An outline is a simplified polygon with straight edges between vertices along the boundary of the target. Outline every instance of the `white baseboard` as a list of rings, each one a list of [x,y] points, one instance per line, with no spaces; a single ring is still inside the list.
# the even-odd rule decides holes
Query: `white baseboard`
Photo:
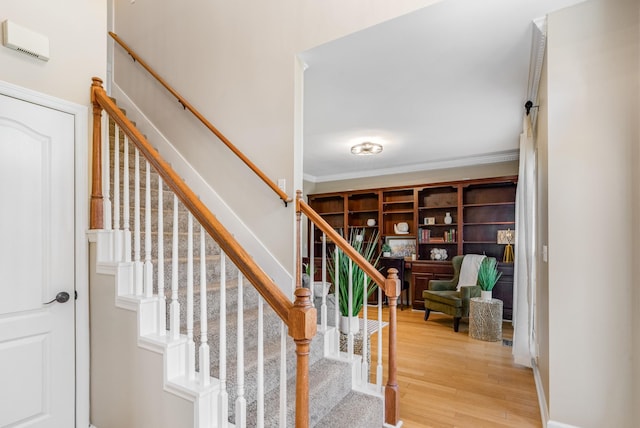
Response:
[[[114,81],[111,96],[117,99],[118,105],[126,110],[129,119],[136,122],[136,126],[145,134],[163,157],[185,181],[252,257],[265,272],[282,290],[288,296],[293,294],[293,277],[271,253],[268,249],[250,229],[239,218],[218,194],[187,161],[133,102]]]
[[[549,428],[551,427],[549,419],[548,405],[541,378],[540,372],[536,363],[532,360],[532,366],[537,393],[539,404],[542,423],[543,428]]]
[[[548,403],[545,395],[539,370],[535,361],[532,361],[532,365],[540,409],[543,428],[580,428],[580,427],[551,420],[549,419]]]
[[[572,425],[566,424],[559,422],[549,420],[546,426],[548,428],[580,428]]]

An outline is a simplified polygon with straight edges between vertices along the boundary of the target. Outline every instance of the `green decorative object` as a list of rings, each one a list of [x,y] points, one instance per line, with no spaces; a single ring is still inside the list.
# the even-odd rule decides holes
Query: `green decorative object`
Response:
[[[492,290],[501,276],[503,272],[499,272],[497,268],[497,262],[495,258],[491,257],[486,257],[482,262],[478,270],[478,284],[483,291],[492,291]]]
[[[391,253],[391,248],[389,244],[385,243],[384,243],[381,248],[381,251],[384,257],[390,257]]]
[[[352,264],[352,273],[351,277],[352,281],[352,316],[357,316],[362,308],[363,304],[364,286],[364,281],[365,273],[357,264],[352,262],[342,251],[338,249],[339,258],[337,268],[335,265],[335,257],[329,258],[329,273],[333,284],[339,284],[339,311],[342,316],[349,316],[349,265]],[[379,235],[377,231],[371,235],[369,240],[365,240],[357,237],[365,237],[365,230],[355,228],[350,231],[348,243],[372,265],[377,268],[379,257],[377,249]],[[367,279],[367,299],[377,287],[371,278]]]

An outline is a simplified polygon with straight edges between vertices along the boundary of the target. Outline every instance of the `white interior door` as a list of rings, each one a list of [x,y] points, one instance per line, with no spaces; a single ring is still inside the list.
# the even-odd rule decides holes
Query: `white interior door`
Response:
[[[75,426],[75,372],[74,287],[74,115],[6,96],[0,94],[0,427],[30,427],[67,428]],[[62,292],[69,293],[68,302],[46,304]]]

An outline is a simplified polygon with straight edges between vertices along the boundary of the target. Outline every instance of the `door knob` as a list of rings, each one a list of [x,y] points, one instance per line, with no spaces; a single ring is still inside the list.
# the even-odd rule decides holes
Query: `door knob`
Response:
[[[63,303],[67,302],[70,298],[70,297],[69,293],[62,291],[64,292],[59,292],[54,299],[50,301],[45,303],[46,304],[50,304],[54,302]]]

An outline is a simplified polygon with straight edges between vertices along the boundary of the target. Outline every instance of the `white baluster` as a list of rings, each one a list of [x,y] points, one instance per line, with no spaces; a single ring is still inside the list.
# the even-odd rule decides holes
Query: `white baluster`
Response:
[[[382,356],[382,308],[383,300],[382,288],[378,286],[378,327],[377,334],[378,332],[377,349],[377,359],[376,382],[378,392],[382,392],[382,377],[383,373]]]
[[[141,260],[141,236],[140,213],[140,178],[139,155],[137,147],[134,151],[134,215],[134,269],[135,295],[140,296],[143,292],[143,264]]]
[[[146,161],[145,194],[145,251],[144,274],[144,291],[146,297],[152,297],[153,293],[153,267],[151,259],[152,253],[152,248],[151,209],[151,182],[150,178],[151,176],[150,165],[148,161]]]
[[[158,177],[158,194],[157,239],[157,249],[158,253],[157,262],[158,302],[158,332],[160,336],[166,336],[166,299],[164,289],[165,289],[164,264],[164,236],[163,213],[164,209],[163,204],[163,183],[161,177]]]
[[[173,227],[172,250],[172,284],[171,282],[172,300],[170,306],[170,329],[171,339],[175,340],[179,339],[180,333],[180,304],[178,300],[178,258],[179,254],[178,247],[178,198],[174,193],[173,216]]]
[[[311,303],[312,307],[315,307],[314,298],[315,293],[314,268],[315,256],[314,252],[315,248],[315,227],[314,223],[311,223],[309,232],[310,234],[310,240],[311,244],[309,250],[309,286],[311,293]]]
[[[129,164],[129,141],[128,136],[125,135],[124,140],[124,146],[123,151],[124,155],[123,178],[123,224],[124,228],[123,241],[123,254],[125,262],[131,262],[131,242],[130,219],[130,187]],[[133,284],[132,280],[130,285],[131,289],[131,293],[133,293]]]
[[[193,217],[190,211],[188,214],[187,237],[187,300],[186,304],[187,342],[186,370],[188,379],[193,380],[195,377],[195,344],[193,338],[194,310],[193,269]]]
[[[103,228],[106,230],[112,230],[112,212],[111,210],[112,206],[110,196],[110,152],[109,123],[109,118],[108,114],[101,114],[101,129],[102,133],[101,148],[103,154],[102,159],[103,164],[102,171],[102,181],[103,187],[102,191],[103,197]]]
[[[334,275],[335,282],[334,286],[335,306],[335,321],[334,350],[334,354],[337,356],[340,352],[340,314],[339,310],[340,304],[340,279],[339,270],[340,256],[338,247],[336,246],[334,250],[334,266],[335,270]]]
[[[263,335],[264,323],[263,317],[264,315],[264,308],[262,296],[258,296],[258,339],[257,372],[257,428],[264,428],[264,333]]]
[[[352,331],[351,325],[353,316],[352,311],[353,313],[353,261],[349,258],[349,267],[348,271],[349,275],[348,280],[348,329],[348,355],[351,360],[354,354],[354,335]]]
[[[226,387],[226,256],[224,252],[221,252],[220,257],[220,305],[219,326],[220,330],[219,335],[219,376],[220,388],[218,398],[218,427],[227,427],[228,423],[228,393]]]
[[[114,239],[113,255],[114,261],[118,262],[123,261],[122,247],[123,233],[121,229],[120,202],[120,130],[117,124],[115,126],[114,155],[113,186],[113,208],[113,217]]]
[[[206,387],[210,382],[210,357],[208,341],[208,330],[207,295],[206,270],[206,258],[205,235],[205,229],[200,225],[200,305],[201,341],[199,358],[200,364],[200,374],[201,384]]]
[[[244,387],[244,326],[243,283],[243,274],[238,274],[237,284],[238,282],[237,313],[237,397],[235,403],[235,426],[238,428],[242,428],[246,427],[246,403]]]
[[[326,235],[323,231],[322,240],[322,257],[321,261],[322,277],[322,286],[321,321],[321,328],[324,333],[327,329],[327,303],[326,299],[328,291],[327,282],[327,271],[326,260],[327,256],[326,241]]]
[[[287,393],[286,386],[287,382],[286,363],[287,354],[286,343],[287,338],[286,337],[285,325],[283,321],[281,321],[281,330],[280,334],[281,338],[281,347],[280,351],[281,355],[280,365],[279,392],[279,428],[286,428],[287,418]]]
[[[368,278],[365,273],[363,281],[363,291],[364,289],[363,298],[363,320],[362,343],[362,361],[361,366],[362,382],[365,386],[368,382],[368,374],[369,370],[368,357],[368,349],[367,342],[368,338],[367,323],[368,322],[367,318],[368,314],[367,315],[368,308],[367,304],[368,296]]]

